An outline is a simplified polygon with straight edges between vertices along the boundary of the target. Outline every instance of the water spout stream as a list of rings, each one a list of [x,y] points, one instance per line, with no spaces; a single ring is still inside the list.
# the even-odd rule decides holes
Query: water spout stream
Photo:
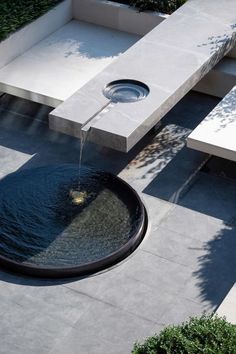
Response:
[[[89,135],[91,129],[94,124],[106,113],[113,107],[115,103],[110,100],[104,105],[104,106],[84,123],[81,128],[80,148],[79,165],[78,185],[78,191],[81,192],[81,170],[83,154],[84,148]]]
[[[110,100],[101,108],[101,109],[82,125],[81,129],[80,146],[79,160],[78,173],[78,185],[76,189],[70,190],[70,196],[72,200],[72,203],[76,205],[83,204],[86,200],[88,196],[87,191],[82,189],[81,181],[81,177],[82,163],[84,148],[90,132],[92,126],[100,119],[102,115],[106,113],[113,107],[115,103]]]

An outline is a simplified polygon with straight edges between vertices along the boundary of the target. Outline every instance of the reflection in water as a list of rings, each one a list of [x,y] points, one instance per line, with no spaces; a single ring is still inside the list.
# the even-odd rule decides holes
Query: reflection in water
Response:
[[[71,189],[69,193],[69,194],[72,199],[72,203],[76,205],[82,204],[85,203],[86,199],[87,199],[88,195],[86,191],[79,191],[78,189],[78,191]],[[80,167],[81,169],[81,164]]]
[[[98,260],[115,251],[127,242],[140,226],[140,207],[135,201],[127,186],[123,185],[113,176],[104,172],[98,172],[82,167],[80,173],[80,181],[82,190],[86,191],[86,197],[83,203],[74,204],[70,194],[70,190],[75,190],[78,185],[78,167],[74,165],[62,165],[58,166],[49,166],[28,170],[19,171],[8,176],[0,181],[0,254],[18,262],[47,267],[77,266],[86,263]]]

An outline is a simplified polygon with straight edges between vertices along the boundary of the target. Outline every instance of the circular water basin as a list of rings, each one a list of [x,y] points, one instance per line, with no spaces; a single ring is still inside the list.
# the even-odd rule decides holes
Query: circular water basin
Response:
[[[78,276],[96,272],[112,265],[126,257],[138,246],[145,234],[147,223],[147,218],[145,209],[138,195],[129,185],[119,178],[111,174],[82,167],[80,174],[80,182],[78,187],[78,165],[57,165],[19,171],[9,175],[0,181],[0,265],[14,271],[21,272],[32,276],[51,277],[57,277]],[[82,199],[75,203],[74,195],[82,194]]]
[[[127,79],[123,79],[121,80],[117,80],[110,83],[104,88],[103,93],[108,99],[115,103],[119,103],[117,102],[123,103],[134,102],[145,99],[146,97],[149,93],[149,89],[147,85],[139,81]]]

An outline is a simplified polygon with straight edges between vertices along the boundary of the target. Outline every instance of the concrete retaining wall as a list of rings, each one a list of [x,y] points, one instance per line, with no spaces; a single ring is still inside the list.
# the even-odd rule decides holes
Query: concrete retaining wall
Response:
[[[129,6],[104,0],[73,0],[73,16],[75,19],[93,23],[99,25],[101,25],[115,29],[120,31],[124,31],[140,35],[144,35],[147,33],[164,20],[168,15],[158,13],[148,12],[139,12],[133,8],[129,7]]]
[[[11,35],[6,39],[0,43],[0,68],[4,67],[4,66],[17,57],[22,54],[34,45],[46,37],[71,20],[72,16],[72,0],[65,0],[45,14],[40,17],[31,23],[22,28]]]

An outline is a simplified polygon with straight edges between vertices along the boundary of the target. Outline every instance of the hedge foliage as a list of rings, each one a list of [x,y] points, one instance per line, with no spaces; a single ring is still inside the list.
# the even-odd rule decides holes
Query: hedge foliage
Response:
[[[157,335],[150,337],[142,344],[135,343],[132,354],[236,354],[236,326],[229,323],[223,318],[211,315],[207,315],[203,314],[200,318],[196,317],[192,318],[188,321],[178,326],[170,326],[166,328]]]
[[[45,13],[51,8],[61,2],[63,0],[0,0],[0,41],[6,38],[10,34],[38,17]]]
[[[115,0],[115,2],[119,2],[133,6],[137,8],[141,11],[147,10],[156,11],[168,14],[170,14],[173,12],[186,2],[188,0]]]

